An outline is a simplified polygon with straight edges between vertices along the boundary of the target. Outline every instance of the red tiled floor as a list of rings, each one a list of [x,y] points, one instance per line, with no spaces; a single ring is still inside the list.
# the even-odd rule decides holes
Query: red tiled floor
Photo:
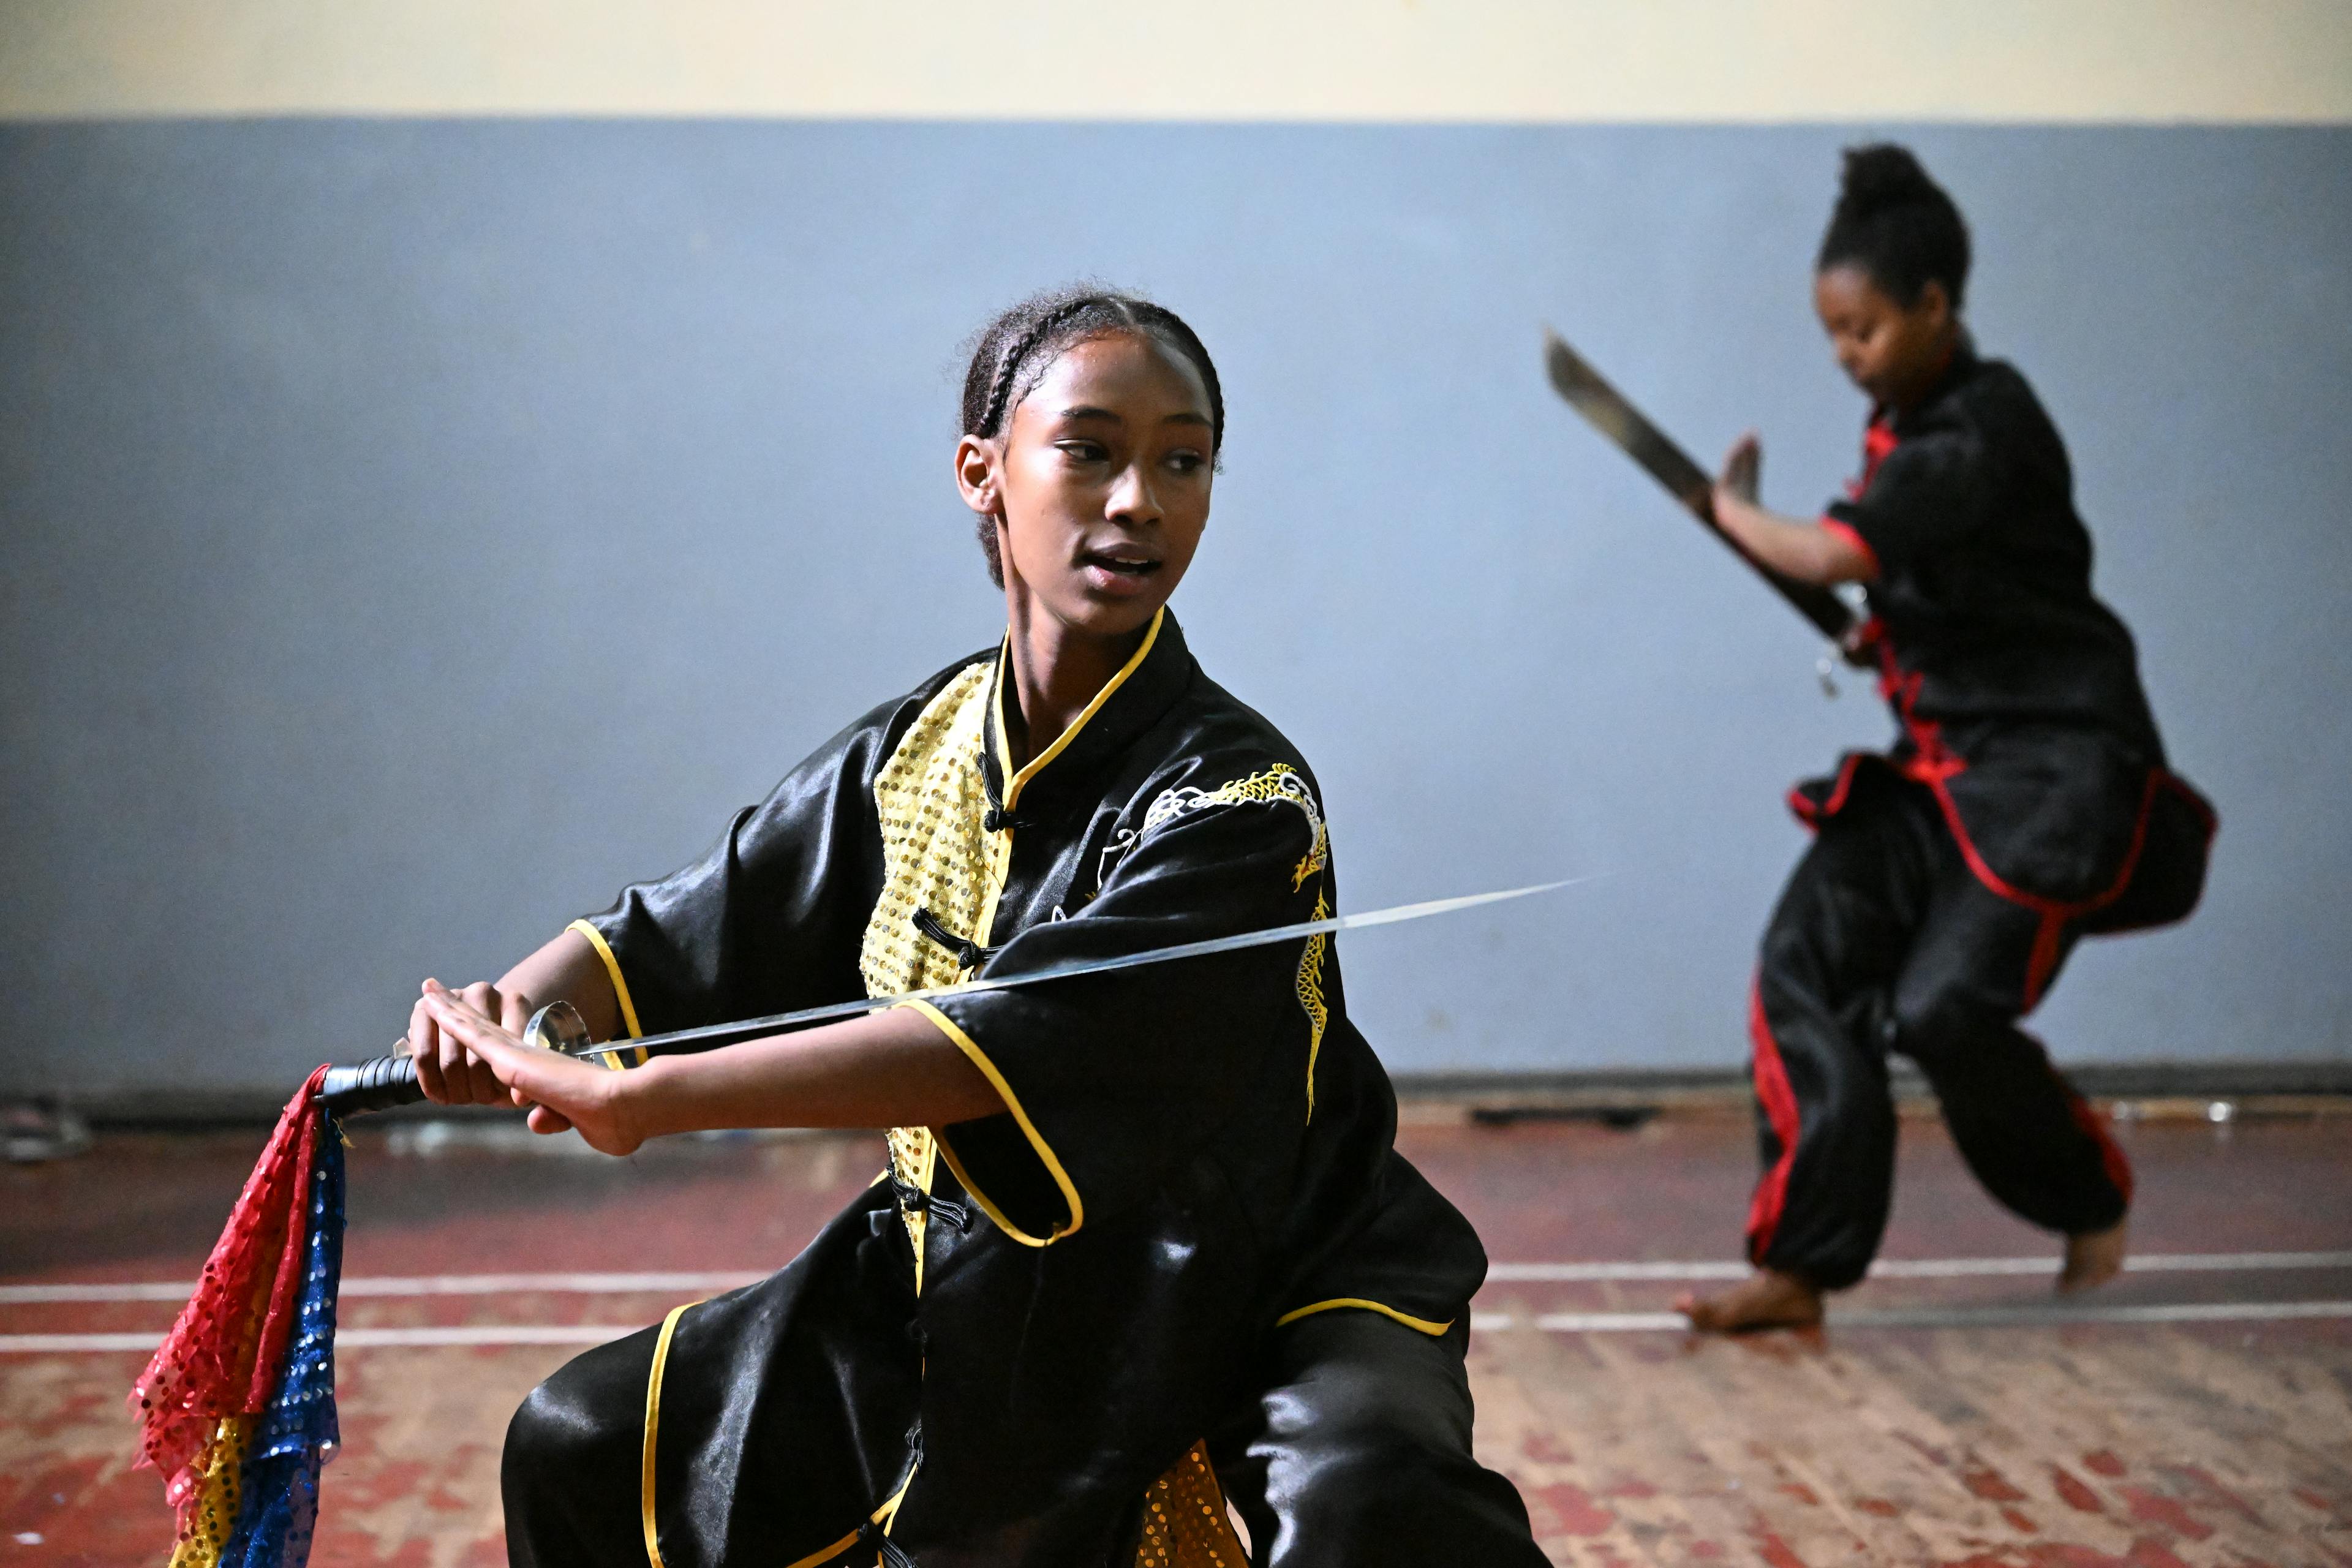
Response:
[[[1656,1311],[1677,1283],[1493,1284],[1477,1303],[1484,1320],[1517,1319],[1474,1342],[1482,1454],[1519,1481],[1547,1549],[1563,1564],[1931,1563],[1958,1568],[2194,1568],[2259,1562],[2352,1565],[2352,1320],[1858,1330],[1723,1343],[1656,1333],[1546,1333],[1526,1325],[1538,1313]],[[617,1163],[520,1139],[422,1150],[417,1131],[362,1128],[352,1157],[349,1276],[762,1269],[777,1266],[880,1166],[877,1139],[677,1142]],[[1730,1259],[1753,1168],[1752,1134],[1744,1118],[1691,1113],[1624,1132],[1581,1123],[1409,1126],[1407,1152],[1472,1215],[1498,1261]],[[502,1423],[526,1389],[573,1352],[563,1345],[347,1349],[339,1355],[346,1448],[328,1472],[317,1563],[489,1564],[501,1561],[495,1479]],[[171,1533],[156,1478],[128,1470],[130,1425],[120,1402],[141,1353],[0,1354],[0,1564],[160,1563]],[[0,1168],[0,1284],[184,1279],[200,1263],[260,1141],[251,1135],[108,1138],[90,1157],[57,1166]],[[2130,1125],[2119,1131],[2141,1173],[2134,1240],[2147,1253],[2352,1250],[2352,1119]],[[2039,1257],[2055,1248],[1979,1193],[1935,1122],[1906,1121],[1889,1258]],[[647,1322],[672,1302],[663,1292],[582,1295],[533,1290],[475,1296],[346,1298],[346,1326]],[[2124,1306],[2352,1299],[2352,1269],[2129,1275],[2101,1300]],[[2043,1300],[2038,1278],[1874,1280],[1840,1303],[1850,1310]],[[0,1304],[0,1333],[161,1331],[172,1302]]]

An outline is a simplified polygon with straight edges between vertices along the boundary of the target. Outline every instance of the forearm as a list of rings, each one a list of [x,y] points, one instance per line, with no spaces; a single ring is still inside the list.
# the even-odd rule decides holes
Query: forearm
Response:
[[[1814,521],[1777,515],[1754,503],[1718,490],[1715,509],[1717,520],[1727,532],[1758,560],[1782,575],[1804,583],[1823,585],[1868,580],[1876,574],[1871,557],[1850,539]]]
[[[725,1127],[864,1128],[947,1125],[1002,1112],[1005,1104],[982,1071],[919,1009],[900,1007],[815,1029],[747,1042],[706,1053],[658,1058],[625,1074],[613,1087],[629,1101],[625,1116],[640,1138]]]
[[[533,1010],[559,1000],[567,1001],[579,1010],[595,1040],[609,1040],[622,1030],[617,995],[605,965],[591,943],[578,931],[569,928],[518,963],[497,983],[500,993],[525,997]]]

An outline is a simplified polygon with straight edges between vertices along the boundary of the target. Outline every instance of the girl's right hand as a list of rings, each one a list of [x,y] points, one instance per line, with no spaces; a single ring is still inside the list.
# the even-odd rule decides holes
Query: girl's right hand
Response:
[[[510,1098],[491,1068],[439,1022],[435,1011],[422,996],[414,1008],[406,1041],[416,1068],[418,1082],[429,1100],[440,1104],[512,1104]],[[457,993],[469,1007],[519,1037],[536,1006],[532,1000],[517,991],[503,991],[488,983],[478,982]]]
[[[427,979],[420,1006],[431,1014],[443,1037],[455,1039],[492,1074],[506,1102],[529,1109],[528,1125],[541,1134],[575,1130],[591,1147],[614,1155],[633,1153],[644,1140],[625,1091],[644,1079],[638,1075],[616,1073],[568,1056],[523,1045],[515,1032],[465,998]]]

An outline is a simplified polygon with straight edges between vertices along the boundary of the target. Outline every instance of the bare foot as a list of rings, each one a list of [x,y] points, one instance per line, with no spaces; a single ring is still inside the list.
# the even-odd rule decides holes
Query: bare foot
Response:
[[[1704,1300],[1687,1291],[1675,1300],[1675,1309],[1689,1318],[1692,1327],[1698,1331],[1731,1333],[1772,1327],[1804,1327],[1819,1324],[1822,1316],[1822,1294],[1799,1276],[1763,1268],[1727,1292]]]
[[[2120,1221],[2106,1230],[2069,1236],[2063,1263],[2054,1289],[2061,1294],[2074,1294],[2107,1283],[2121,1271],[2126,1253],[2126,1222]]]

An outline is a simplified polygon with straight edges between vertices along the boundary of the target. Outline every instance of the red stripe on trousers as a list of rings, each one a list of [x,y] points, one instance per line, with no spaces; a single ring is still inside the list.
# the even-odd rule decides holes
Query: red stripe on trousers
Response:
[[[1749,1016],[1755,1093],[1780,1145],[1780,1155],[1754,1189],[1747,1227],[1750,1261],[1760,1267],[1773,1239],[1785,1203],[1786,1190],[1797,1146],[1800,1121],[1797,1102],[1764,1013],[1759,984],[1752,984]]]
[[[2106,1120],[2062,1078],[2060,1082],[2067,1096],[2070,1110],[2076,1124],[2097,1143],[2105,1173],[2128,1206],[2134,1192],[2134,1176],[2127,1158],[2114,1139]],[[2054,1064],[2051,1070],[2057,1077]]]

